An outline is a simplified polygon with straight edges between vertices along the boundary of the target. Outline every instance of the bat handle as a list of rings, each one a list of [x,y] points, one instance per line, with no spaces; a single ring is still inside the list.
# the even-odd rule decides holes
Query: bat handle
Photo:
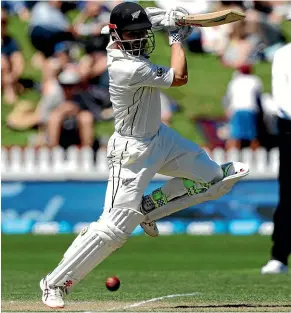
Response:
[[[177,26],[185,26],[186,24],[184,19],[182,18],[180,18],[175,21],[175,22]]]

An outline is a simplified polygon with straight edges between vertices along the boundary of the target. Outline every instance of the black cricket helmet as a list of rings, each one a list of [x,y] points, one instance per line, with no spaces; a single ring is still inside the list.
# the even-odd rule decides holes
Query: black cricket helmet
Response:
[[[144,54],[148,55],[154,50],[155,46],[154,34],[151,30],[152,25],[145,11],[139,4],[131,2],[123,2],[114,7],[111,13],[110,18],[110,22],[109,27],[111,36],[113,40],[119,43],[119,47],[135,56],[144,55]],[[128,32],[132,39],[126,40],[122,37],[123,32]]]

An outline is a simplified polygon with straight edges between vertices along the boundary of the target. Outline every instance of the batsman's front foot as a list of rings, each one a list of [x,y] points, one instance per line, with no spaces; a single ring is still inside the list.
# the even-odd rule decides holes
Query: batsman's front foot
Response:
[[[149,195],[143,197],[140,209],[141,212],[145,215],[160,206],[157,202],[162,196],[162,194],[160,194],[159,190],[153,192],[153,194]],[[139,225],[144,229],[145,233],[152,237],[156,237],[159,235],[159,231],[157,225],[155,221],[152,221],[148,222],[144,222]]]
[[[45,277],[40,282],[40,288],[42,291],[42,302],[46,305],[51,308],[64,308],[65,304],[64,303],[64,292],[63,288],[59,287],[55,287],[53,288],[49,287],[48,283]]]
[[[262,267],[261,272],[261,274],[265,275],[266,274],[283,274],[288,272],[288,267],[284,264],[281,262],[277,260],[269,260],[266,265]]]
[[[146,234],[147,234],[152,237],[157,237],[159,235],[159,231],[157,225],[155,221],[153,221],[148,223],[144,222],[139,225],[142,227]]]

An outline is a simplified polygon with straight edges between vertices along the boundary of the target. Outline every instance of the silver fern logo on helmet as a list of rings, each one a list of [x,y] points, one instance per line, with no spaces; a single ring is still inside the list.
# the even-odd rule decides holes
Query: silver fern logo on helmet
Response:
[[[137,19],[139,16],[141,12],[140,10],[138,11],[137,11],[131,14],[132,18],[132,20]]]

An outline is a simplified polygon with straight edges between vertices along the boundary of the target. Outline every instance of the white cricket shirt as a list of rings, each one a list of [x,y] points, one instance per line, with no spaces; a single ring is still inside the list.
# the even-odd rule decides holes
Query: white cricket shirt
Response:
[[[113,107],[115,122],[115,131],[124,136],[140,137],[140,138],[153,136],[158,132],[161,122],[161,100],[159,88],[169,88],[173,82],[174,74],[173,69],[168,68],[152,64],[146,57],[134,57],[118,49],[110,49],[109,45],[107,49],[108,57],[109,85],[110,97]]]
[[[274,56],[272,66],[272,94],[274,103],[278,109],[278,115],[280,118],[289,119],[291,120],[291,42],[277,51]]]

